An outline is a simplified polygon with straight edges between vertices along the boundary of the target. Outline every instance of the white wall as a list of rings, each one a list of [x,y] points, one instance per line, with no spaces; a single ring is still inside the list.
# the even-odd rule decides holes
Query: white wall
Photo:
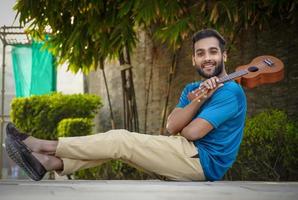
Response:
[[[76,74],[72,73],[71,71],[67,71],[67,66],[65,65],[61,65],[63,66],[58,66],[57,81],[57,91],[59,91],[65,94],[82,93],[84,92],[83,83],[83,75],[80,71]]]
[[[7,117],[9,114],[9,107],[11,99],[15,96],[15,88],[13,76],[12,66],[11,51],[11,47],[7,45],[5,53],[5,107],[4,112]],[[0,26],[17,26],[19,25],[18,20],[14,20],[16,13],[12,8],[14,4],[15,0],[1,0],[0,7]],[[2,59],[3,51],[3,45],[1,41],[0,46],[0,52],[1,54],[0,59],[1,69],[0,67],[1,76],[0,74],[1,79],[0,86],[2,90],[2,72],[3,66],[2,68],[3,58]],[[6,121],[10,118],[6,117]]]
[[[12,26],[13,25],[18,26],[19,24],[17,19],[15,22],[16,23],[13,23],[16,13],[13,9],[12,9],[15,2],[15,0],[1,0],[0,5],[0,26],[4,26],[4,25],[8,26]]]
[[[57,75],[57,91],[67,94],[78,93],[83,93],[83,77],[82,73],[73,74],[73,73],[67,71],[67,66],[58,66]],[[14,20],[16,13],[13,9],[14,3],[15,5],[15,0],[0,0],[0,26],[19,26],[18,19]],[[12,69],[11,52],[11,48],[9,45],[6,49],[6,61],[5,80],[6,78],[5,85],[6,95],[8,96],[8,100],[6,108],[10,107],[9,106],[10,99],[14,96],[15,92],[14,80],[13,75]],[[0,57],[1,69],[0,76],[2,81],[2,57],[3,47],[1,41],[0,46],[0,51],[1,55]],[[7,114],[9,110],[5,109]]]

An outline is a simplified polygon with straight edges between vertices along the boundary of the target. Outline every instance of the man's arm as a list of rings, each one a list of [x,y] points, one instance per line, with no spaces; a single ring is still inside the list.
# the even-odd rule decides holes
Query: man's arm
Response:
[[[167,127],[168,132],[174,135],[181,131],[192,119],[196,114],[199,108],[200,108],[204,101],[197,102],[199,101],[197,100],[193,100],[192,102],[185,107],[183,108],[176,108],[172,111],[167,120],[166,129]]]
[[[195,124],[191,122],[191,126],[184,130],[184,128],[186,128],[193,118],[197,113],[199,109],[204,103],[207,99],[209,99],[212,95],[219,87],[223,86],[223,84],[217,84],[218,79],[217,77],[213,77],[209,79],[208,79],[201,84],[202,86],[207,88],[208,90],[207,94],[199,99],[200,98],[195,98],[191,101],[192,102],[183,108],[175,108],[171,113],[168,118],[166,127],[169,133],[173,134],[174,135],[182,131],[187,139],[195,138],[192,133],[194,131],[189,131],[194,129],[193,126],[198,126],[198,128],[195,128],[201,130],[200,133],[205,135],[206,134],[211,130],[213,129],[212,125],[210,124],[206,121],[202,119],[200,120],[193,120],[197,122]]]
[[[207,134],[213,129],[213,127],[209,122],[204,119],[200,118],[196,118],[183,128],[180,134],[190,141],[194,141],[204,137]]]

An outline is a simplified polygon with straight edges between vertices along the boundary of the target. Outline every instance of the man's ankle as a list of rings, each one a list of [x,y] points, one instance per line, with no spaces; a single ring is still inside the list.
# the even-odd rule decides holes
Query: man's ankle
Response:
[[[23,142],[31,151],[36,152],[40,152],[41,148],[41,145],[39,141],[37,141],[39,140],[31,136],[30,136],[24,140],[23,141]]]

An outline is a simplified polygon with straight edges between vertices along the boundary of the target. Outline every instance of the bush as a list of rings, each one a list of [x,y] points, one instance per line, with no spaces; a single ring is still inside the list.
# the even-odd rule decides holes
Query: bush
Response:
[[[298,163],[298,151],[297,147],[298,141],[298,125],[289,120],[284,112],[276,110],[268,110],[257,115],[247,120],[244,132],[243,142],[242,142],[237,160],[233,166],[227,174],[226,178],[231,180],[245,180],[268,181],[298,180],[298,173],[297,169]]]
[[[51,94],[36,96],[21,98],[15,98],[12,102],[11,107],[11,111],[10,115],[11,119],[16,125],[19,128],[23,131],[29,133],[34,136],[43,139],[57,139],[58,135],[57,130],[58,123],[63,119],[68,118],[93,118],[98,110],[102,105],[101,101],[99,97],[95,95],[86,94],[82,94],[64,95],[60,93],[53,93]]]
[[[58,137],[64,137],[79,136],[90,135],[92,132],[93,123],[91,119],[85,118],[67,118],[62,120],[61,120],[58,125],[57,132],[58,130]]]

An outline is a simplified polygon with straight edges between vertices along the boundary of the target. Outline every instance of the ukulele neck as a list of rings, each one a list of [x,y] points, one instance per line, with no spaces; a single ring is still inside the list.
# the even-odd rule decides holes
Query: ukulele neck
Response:
[[[247,70],[241,70],[234,72],[230,74],[220,78],[219,79],[218,83],[223,83],[228,81],[233,80],[237,78],[245,75],[249,73],[248,72]]]

